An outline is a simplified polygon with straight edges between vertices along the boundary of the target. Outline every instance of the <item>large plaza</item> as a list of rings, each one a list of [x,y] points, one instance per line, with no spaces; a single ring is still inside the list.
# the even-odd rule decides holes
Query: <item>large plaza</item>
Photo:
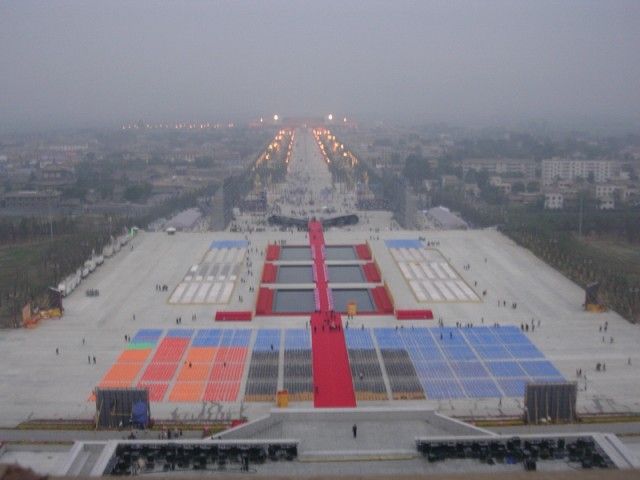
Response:
[[[292,404],[307,407],[313,404],[310,328],[310,315],[318,309],[314,302],[315,283],[308,234],[271,228],[259,233],[139,233],[128,246],[101,267],[64,301],[65,316],[39,324],[38,328],[4,332],[1,338],[6,367],[0,374],[4,424],[10,426],[31,418],[91,418],[96,408],[90,396],[94,387],[150,387],[155,418],[203,419],[259,416],[273,408],[276,390],[290,389]],[[527,380],[578,381],[578,413],[629,412],[638,411],[638,329],[613,312],[598,314],[583,311],[583,290],[495,230],[402,232],[384,213],[360,212],[360,225],[324,231],[328,293],[333,310],[341,311],[358,406],[423,406],[456,416],[473,417],[522,414],[522,391]],[[304,132],[296,137],[291,186],[310,181],[302,172],[321,171],[323,164],[310,133]],[[322,206],[321,195],[341,206],[346,200],[323,193],[331,189],[330,177],[319,173],[317,187],[309,194]],[[431,310],[434,320],[398,320],[392,310]],[[251,321],[214,321],[217,312],[251,312]],[[261,310],[260,295],[269,290],[273,298],[269,309]],[[383,288],[393,305],[391,312],[376,295]],[[260,379],[261,354],[273,367]],[[269,246],[282,245],[279,256],[267,261]],[[346,322],[346,305],[355,302],[358,312]],[[280,204],[291,209],[300,199],[283,196]],[[100,289],[99,297],[84,296],[85,289]],[[295,164],[312,157],[311,170]],[[369,250],[369,258],[358,256],[358,245]],[[596,362],[606,365],[606,371],[596,371]],[[274,273],[273,280],[265,277],[267,269]],[[202,347],[214,349],[203,354]]]

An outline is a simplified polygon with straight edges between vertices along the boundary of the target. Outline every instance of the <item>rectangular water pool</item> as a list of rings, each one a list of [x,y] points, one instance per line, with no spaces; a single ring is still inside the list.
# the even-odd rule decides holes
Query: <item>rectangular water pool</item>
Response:
[[[313,283],[313,273],[311,265],[280,265],[278,268],[277,278],[276,283]]]
[[[315,311],[315,297],[313,289],[280,289],[275,292],[273,307],[273,312],[280,313],[310,313]]]
[[[310,247],[306,246],[283,246],[281,249],[280,256],[279,260],[284,261],[308,261],[312,260]]]
[[[331,289],[333,300],[334,310],[340,312],[347,312],[347,303],[354,302],[357,304],[357,312],[372,312],[376,310],[372,297],[368,289]]]
[[[350,260],[358,260],[354,247],[353,246],[346,246],[326,246],[325,249],[326,256],[326,260],[335,260],[339,261]]]
[[[365,281],[362,269],[359,265],[328,265],[329,281],[335,283],[361,283]]]

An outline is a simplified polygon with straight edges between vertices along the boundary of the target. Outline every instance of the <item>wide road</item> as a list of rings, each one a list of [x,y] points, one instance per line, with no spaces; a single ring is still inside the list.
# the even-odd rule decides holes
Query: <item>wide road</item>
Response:
[[[293,147],[285,183],[281,196],[276,201],[281,213],[285,215],[299,217],[330,216],[331,212],[344,213],[353,207],[346,208],[346,197],[338,193],[332,182],[332,175],[310,129],[300,128],[295,130]]]

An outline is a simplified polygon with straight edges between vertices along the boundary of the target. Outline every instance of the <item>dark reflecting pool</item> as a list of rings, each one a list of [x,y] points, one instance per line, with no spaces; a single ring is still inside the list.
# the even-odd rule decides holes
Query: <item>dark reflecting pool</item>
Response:
[[[307,246],[283,246],[281,249],[280,256],[279,260],[284,261],[309,261],[312,259],[311,254],[311,249]]]
[[[357,256],[355,250],[352,246],[326,246],[325,248],[326,260],[357,260]]]
[[[335,283],[361,283],[365,281],[361,266],[359,265],[328,265],[329,281]]]
[[[371,312],[376,310],[372,297],[368,289],[331,289],[333,298],[334,309],[339,312],[346,312],[348,303],[355,301],[357,305],[357,312]]]
[[[313,273],[311,265],[281,265],[278,269],[276,283],[313,283]]]
[[[315,311],[315,298],[313,289],[294,289],[288,290],[280,289],[275,292],[273,308],[273,312],[280,313],[288,313],[292,312],[307,313]]]

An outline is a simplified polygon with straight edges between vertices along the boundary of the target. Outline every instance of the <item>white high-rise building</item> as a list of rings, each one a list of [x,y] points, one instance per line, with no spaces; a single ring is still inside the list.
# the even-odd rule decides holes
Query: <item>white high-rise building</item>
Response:
[[[559,159],[561,158],[555,158],[542,161],[542,181],[545,186],[553,184],[557,180],[573,181],[579,178],[588,179],[592,173],[595,183],[607,182],[613,176],[614,162],[609,160]]]

